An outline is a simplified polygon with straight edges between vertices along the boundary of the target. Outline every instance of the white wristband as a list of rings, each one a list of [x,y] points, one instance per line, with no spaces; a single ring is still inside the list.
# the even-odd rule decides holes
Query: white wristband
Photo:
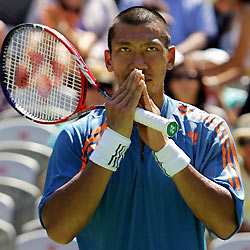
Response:
[[[131,142],[130,138],[125,137],[118,133],[108,127],[107,128],[104,132],[100,140],[98,145],[93,152],[90,157],[90,160],[97,164],[98,165],[110,170],[115,171],[116,171],[119,166],[120,162],[129,146]]]
[[[159,165],[167,176],[173,177],[176,174],[182,170],[186,167],[187,167],[190,162],[190,158],[185,154],[183,150],[178,147],[172,139],[168,139],[168,142],[161,150],[157,152],[153,152],[154,155]]]

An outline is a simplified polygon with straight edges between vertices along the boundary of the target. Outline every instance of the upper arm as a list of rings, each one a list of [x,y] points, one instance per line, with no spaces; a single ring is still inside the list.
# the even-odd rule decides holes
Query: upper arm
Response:
[[[247,8],[244,13],[241,20],[241,25],[240,36],[237,44],[234,51],[232,58],[236,64],[240,66],[244,66],[244,63],[246,59],[246,56],[250,56],[248,52],[250,48],[250,30],[249,26],[250,22],[250,8]]]
[[[214,127],[211,135],[206,139],[210,141],[207,148],[203,153],[204,160],[200,164],[200,172],[205,176],[216,183],[228,189],[234,198],[235,202],[237,217],[238,221],[238,225],[241,225],[243,217],[244,207],[244,191],[242,182],[241,178],[240,169],[237,153],[234,141],[229,128],[225,121],[220,118],[215,118],[213,123],[209,125]]]
[[[55,143],[52,154],[50,158],[48,167],[47,169],[46,178],[43,195],[41,201],[39,205],[39,213],[41,219],[41,210],[47,200],[53,192],[66,183],[71,179],[78,173],[80,169],[82,164],[81,155],[81,146],[79,151],[75,150],[76,145],[73,144],[74,140],[76,144],[76,139],[71,138],[65,129],[59,135]]]

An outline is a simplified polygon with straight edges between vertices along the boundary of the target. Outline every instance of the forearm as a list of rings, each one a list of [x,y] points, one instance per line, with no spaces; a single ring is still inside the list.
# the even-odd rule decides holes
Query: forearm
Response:
[[[237,227],[237,222],[235,206],[235,202],[230,192],[225,188],[215,183],[199,173],[196,169],[190,165],[172,177],[178,189],[178,190],[185,201],[197,218],[201,220],[209,229],[213,230],[216,234],[222,238],[226,238],[236,231]]]
[[[239,67],[232,67],[227,70],[216,75],[210,76],[204,76],[203,79],[204,83],[209,86],[211,85],[211,86],[215,85],[220,86],[226,85],[230,83],[239,79],[243,74],[243,69]]]
[[[69,242],[88,224],[94,213],[106,189],[108,183],[113,172],[104,168],[103,168],[91,162],[89,162],[83,171],[79,173],[63,186],[54,192],[45,204],[42,210],[42,219],[48,234],[51,238],[57,242],[64,244]]]
[[[236,68],[241,69],[242,72],[244,69],[242,62],[236,58],[231,58],[230,60],[226,62],[219,65],[208,66],[202,69],[202,75],[207,76],[211,76],[220,74],[229,70],[232,69]]]
[[[186,40],[179,44],[176,48],[183,54],[187,54],[192,51],[202,49],[206,46],[207,41],[207,37],[205,33],[201,32],[197,32],[189,36]]]

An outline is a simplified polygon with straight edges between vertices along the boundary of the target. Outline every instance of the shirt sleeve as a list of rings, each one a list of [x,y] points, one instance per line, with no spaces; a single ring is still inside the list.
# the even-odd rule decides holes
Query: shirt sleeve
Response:
[[[45,182],[43,195],[39,205],[39,215],[41,223],[44,226],[42,222],[41,215],[41,211],[43,206],[52,193],[57,189],[66,183],[74,176],[78,173],[81,168],[82,162],[81,158],[82,156],[81,147],[82,149],[81,142],[81,137],[77,135],[79,134],[74,127],[70,126],[62,130],[59,135],[55,143],[51,157],[49,163],[46,175],[46,180]]]
[[[207,147],[203,147],[204,149],[199,151],[198,161],[200,172],[205,176],[220,185],[228,189],[234,197],[236,206],[236,211],[238,222],[238,229],[236,232],[240,229],[243,220],[244,208],[244,191],[241,177],[240,168],[235,143],[229,128],[227,124],[223,119],[216,116],[211,116],[210,120],[208,120],[206,124],[207,126],[206,131],[203,135],[203,145],[207,145]],[[204,143],[205,139],[208,143]]]

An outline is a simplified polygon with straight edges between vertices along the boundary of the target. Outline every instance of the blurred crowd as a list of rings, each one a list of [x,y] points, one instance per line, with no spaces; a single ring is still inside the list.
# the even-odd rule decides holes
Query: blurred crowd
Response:
[[[224,118],[229,125],[233,133],[238,151],[243,181],[246,195],[245,218],[241,231],[250,231],[250,88],[250,5],[249,0],[180,0],[176,1],[170,0],[32,0],[24,1],[12,0],[6,1],[0,0],[1,7],[0,14],[0,47],[5,36],[12,27],[24,22],[45,24],[59,31],[74,45],[86,62],[90,70],[100,83],[105,85],[112,90],[116,87],[112,77],[106,70],[104,60],[104,51],[107,47],[107,31],[112,20],[120,10],[136,5],[142,5],[160,12],[168,22],[171,36],[171,44],[176,46],[175,68],[167,73],[165,81],[165,93],[175,99],[192,104],[210,113],[216,114]],[[7,118],[7,113],[11,109],[0,90],[0,122]],[[87,97],[88,105],[100,104],[106,101],[99,94],[89,89]],[[208,239],[213,238],[208,232]],[[50,139],[49,146],[54,145]]]

